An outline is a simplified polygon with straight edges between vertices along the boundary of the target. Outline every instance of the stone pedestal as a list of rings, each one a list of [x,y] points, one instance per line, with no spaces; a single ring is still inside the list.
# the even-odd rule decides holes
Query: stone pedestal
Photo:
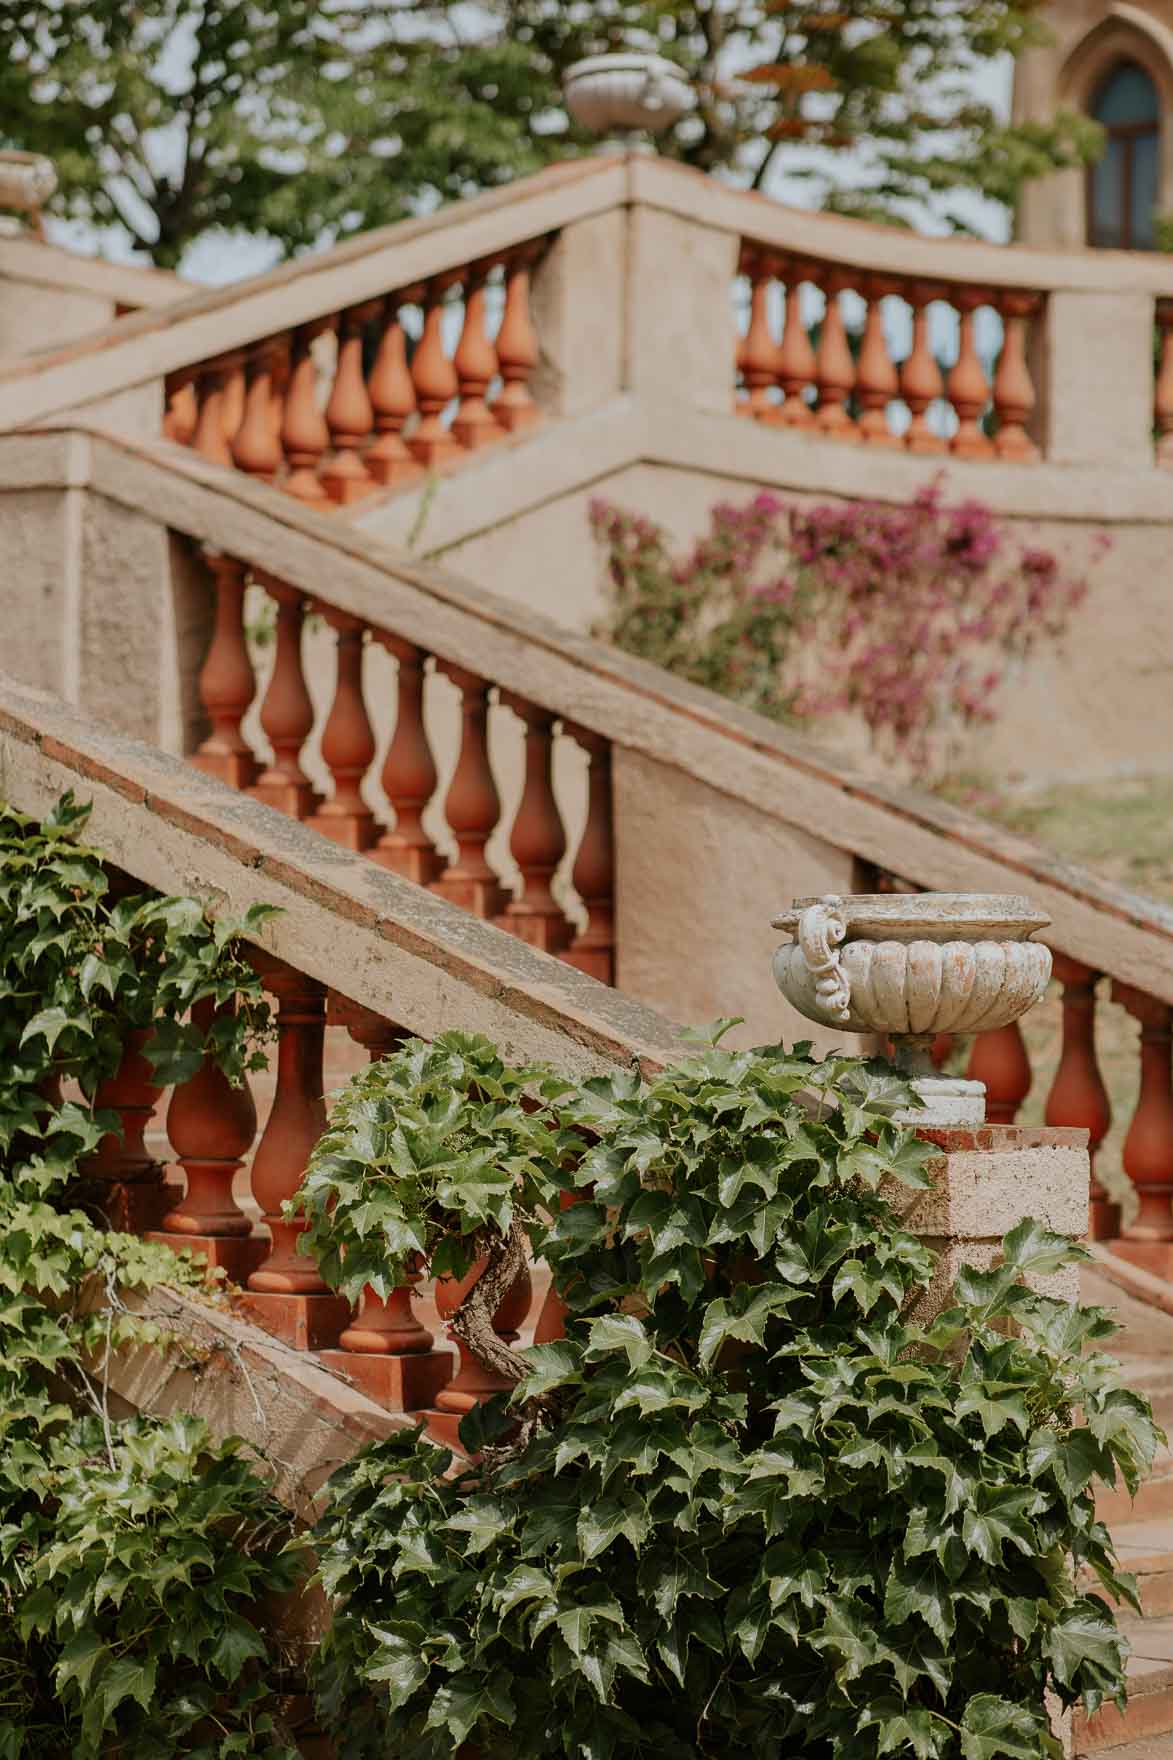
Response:
[[[403,1412],[420,1412],[432,1406],[438,1393],[451,1380],[455,1367],[455,1353],[444,1349],[402,1354],[372,1354],[332,1349],[321,1352],[322,1365],[349,1380],[364,1393],[390,1411]]]
[[[914,1317],[923,1325],[950,1304],[953,1276],[963,1263],[985,1270],[1000,1260],[1002,1238],[1026,1216],[1077,1242],[1086,1236],[1090,1171],[1086,1131],[1078,1128],[987,1125],[919,1129],[916,1134],[941,1150],[941,1158],[931,1169],[935,1189],[919,1192],[887,1181],[881,1193],[903,1217],[904,1225],[939,1253],[937,1275]],[[1039,1292],[1068,1301],[1079,1301],[1078,1266],[1032,1281]]]
[[[344,1298],[331,1294],[307,1294],[243,1290],[236,1307],[242,1315],[296,1350],[317,1351],[336,1345],[340,1333],[350,1320],[351,1306]]]
[[[222,1269],[229,1282],[242,1286],[264,1260],[271,1247],[267,1236],[225,1237],[185,1233],[155,1229],[145,1233],[148,1240],[168,1246],[177,1253],[186,1250],[204,1259],[210,1269]]]

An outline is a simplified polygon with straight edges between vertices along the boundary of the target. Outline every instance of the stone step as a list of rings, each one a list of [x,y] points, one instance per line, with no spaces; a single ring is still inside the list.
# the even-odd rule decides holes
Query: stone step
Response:
[[[1173,1614],[1173,1521],[1138,1521],[1113,1523],[1112,1533],[1122,1568],[1134,1575],[1146,1619],[1157,1619]],[[1102,1595],[1106,1593],[1093,1573],[1089,1571],[1083,1579],[1085,1586],[1093,1592]]]
[[[1166,1734],[1150,1737],[1145,1737],[1106,1749],[1095,1750],[1107,1760],[1170,1760],[1173,1755],[1173,1745]],[[1077,1760],[1083,1759],[1077,1750]],[[1083,1750],[1084,1755],[1089,1751]]]
[[[1127,1665],[1127,1704],[1123,1714],[1109,1704],[1090,1718],[1078,1711],[1074,1721],[1074,1751],[1077,1756],[1099,1754],[1142,1739],[1158,1739],[1164,1742],[1164,1760],[1173,1755],[1173,1618],[1121,1621],[1134,1648]]]
[[[1149,1523],[1173,1518],[1173,1452],[1164,1448],[1157,1454],[1151,1474],[1140,1486],[1135,1501],[1130,1496],[1126,1487],[1119,1480],[1115,1487],[1101,1487],[1096,1496],[1096,1514],[1115,1532],[1118,1528],[1135,1523]]]

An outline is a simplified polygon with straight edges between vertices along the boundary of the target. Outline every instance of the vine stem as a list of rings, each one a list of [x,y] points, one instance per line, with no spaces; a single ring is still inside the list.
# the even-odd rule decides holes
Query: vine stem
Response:
[[[513,1350],[493,1329],[492,1322],[497,1309],[525,1265],[527,1238],[521,1223],[515,1218],[506,1234],[483,1231],[476,1244],[486,1247],[484,1269],[448,1321],[449,1330],[474,1356],[483,1367],[501,1375],[515,1385],[529,1373],[529,1365],[522,1354]]]

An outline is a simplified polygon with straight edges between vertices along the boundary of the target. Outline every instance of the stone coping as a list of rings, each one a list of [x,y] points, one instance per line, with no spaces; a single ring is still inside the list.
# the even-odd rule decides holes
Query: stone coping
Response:
[[[314,512],[239,473],[222,471],[185,448],[74,429],[0,438],[0,480],[11,486],[79,485],[154,519],[165,508],[168,527],[266,570],[376,627],[385,628],[619,744],[662,762],[769,816],[933,891],[1027,892],[1053,920],[1047,939],[1056,949],[1164,1001],[1173,1002],[1173,909],[1108,882],[992,823],[912,789],[887,785],[776,723],[478,587],[435,564],[419,561],[334,515]]]
[[[88,293],[140,308],[171,305],[198,292],[197,285],[174,273],[141,264],[116,263],[77,252],[35,237],[19,235],[15,237],[0,237],[0,279]]]
[[[43,815],[67,788],[94,804],[88,833],[95,845],[135,879],[164,893],[191,893],[226,915],[239,916],[253,903],[272,903],[282,911],[258,936],[260,946],[384,1018],[429,1039],[450,1028],[489,1035],[507,1057],[544,1060],[567,1073],[583,1075],[636,1064],[653,1070],[684,1052],[676,1027],[644,1006],[446,901],[169,755],[100,726],[54,697],[0,675],[0,795],[22,811]]]

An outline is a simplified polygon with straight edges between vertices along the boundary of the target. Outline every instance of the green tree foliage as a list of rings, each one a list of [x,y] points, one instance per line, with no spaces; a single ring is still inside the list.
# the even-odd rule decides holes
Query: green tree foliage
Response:
[[[507,180],[588,145],[561,111],[561,74],[574,60],[612,47],[654,49],[682,65],[697,88],[697,109],[663,144],[665,152],[760,187],[777,155],[812,179],[819,199],[842,212],[907,216],[909,201],[970,189],[1012,204],[1023,181],[1094,151],[1100,131],[1072,115],[1048,125],[1005,126],[974,94],[973,73],[1004,52],[1017,53],[1040,30],[1028,0],[628,0],[286,0],[12,0],[0,9],[0,138],[54,157],[63,183],[53,211],[116,227],[163,268],[179,264],[188,245],[211,227],[266,235],[293,252]],[[836,175],[835,158],[852,149],[850,175]]]
[[[515,1391],[466,1418],[461,1437],[481,1458],[453,1474],[450,1454],[407,1432],[363,1452],[336,1476],[314,1540],[336,1615],[322,1655],[321,1707],[344,1760],[389,1754],[441,1760],[466,1744],[490,1760],[563,1756],[876,1760],[887,1753],[933,1760],[1059,1759],[1044,1707],[1048,1688],[1065,1704],[1121,1701],[1125,1647],[1107,1597],[1135,1598],[1093,1507],[1096,1478],[1136,1485],[1157,1444],[1149,1411],[1096,1346],[1114,1329],[1108,1315],[1030,1292],[1025,1282],[1084,1255],[1031,1220],[1013,1230],[994,1269],[958,1273],[953,1308],[936,1312],[933,1253],[901,1225],[901,1211],[927,1183],[931,1147],[891,1120],[911,1093],[885,1066],[842,1057],[813,1062],[807,1046],[729,1052],[714,1044],[648,1080],[627,1072],[572,1085],[548,1072],[510,1070],[486,1041],[446,1034],[431,1047],[414,1042],[351,1081],[314,1159],[301,1202],[335,1281],[350,1281],[351,1256],[397,1280],[426,1261],[462,1264],[519,1226],[548,1260],[569,1313],[564,1339],[528,1350]]]
[[[241,958],[233,925],[210,922],[194,900],[118,894],[97,853],[82,841],[88,810],[66,796],[42,825],[0,805],[0,1758],[7,1760],[90,1760],[116,1752],[126,1760],[171,1760],[172,1755],[296,1757],[278,1733],[267,1675],[270,1647],[253,1620],[262,1588],[289,1589],[298,1574],[286,1514],[232,1443],[219,1443],[193,1418],[116,1420],[106,1385],[111,1354],[123,1348],[176,1346],[166,1328],[136,1313],[127,1292],[200,1284],[200,1270],[164,1247],[109,1230],[93,1203],[84,1162],[119,1118],[93,1105],[96,1087],[118,1067],[126,1034],[152,1024],[159,1080],[184,1080],[206,1049],[232,1077],[252,1063],[267,1018],[258,983]],[[182,1020],[194,1000],[240,995],[242,1009],[205,1039]]]

